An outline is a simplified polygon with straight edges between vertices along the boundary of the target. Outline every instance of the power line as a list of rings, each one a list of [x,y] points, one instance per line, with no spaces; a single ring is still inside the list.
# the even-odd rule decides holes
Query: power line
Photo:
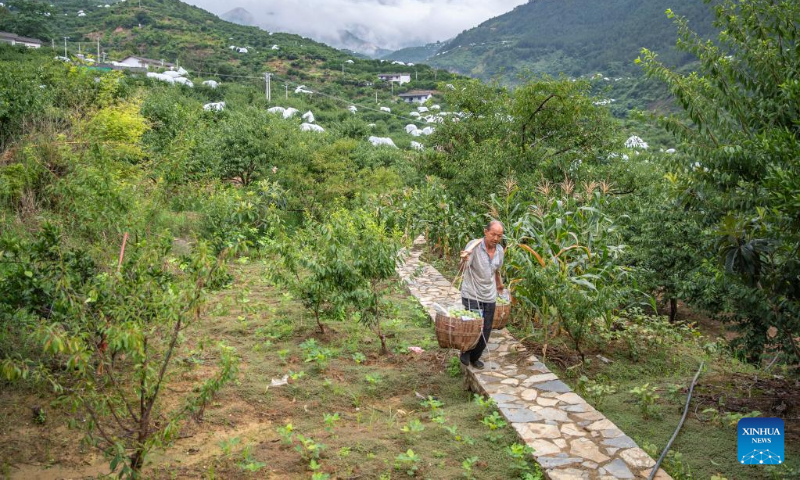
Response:
[[[357,103],[348,99],[325,93],[318,90],[310,90],[314,93],[329,98],[340,101],[344,103],[375,112],[395,117],[396,118],[412,122],[425,123],[421,119],[417,119],[396,114]],[[195,70],[193,73],[203,75],[212,75],[220,77],[245,78],[264,81],[263,77],[239,75],[233,75],[199,71]],[[271,77],[277,80],[282,80],[286,85],[301,86],[302,84],[292,81],[287,78],[275,74],[271,74]]]

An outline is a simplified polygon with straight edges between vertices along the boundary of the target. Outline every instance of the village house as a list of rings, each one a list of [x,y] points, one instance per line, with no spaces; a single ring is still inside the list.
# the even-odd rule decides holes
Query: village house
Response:
[[[4,42],[13,45],[23,45],[29,48],[40,48],[42,45],[42,41],[37,39],[26,37],[19,36],[15,34],[8,32],[0,32],[0,42]]]
[[[423,103],[433,97],[436,92],[431,90],[413,90],[406,93],[399,94],[399,97],[407,103]]]
[[[401,84],[407,83],[411,81],[411,75],[406,73],[388,73],[384,74],[378,74],[378,78],[384,81],[395,82]]]

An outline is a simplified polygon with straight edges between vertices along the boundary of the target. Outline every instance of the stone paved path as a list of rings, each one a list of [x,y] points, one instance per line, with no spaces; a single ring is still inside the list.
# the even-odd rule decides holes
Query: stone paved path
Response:
[[[505,328],[493,332],[483,358],[485,365],[484,370],[466,369],[466,382],[471,390],[491,397],[496,401],[498,409],[523,440],[534,449],[534,458],[541,465],[548,479],[554,480],[647,478],[655,462],[651,457],[609,420],[575,393],[522,345],[511,336]],[[436,302],[446,307],[460,302],[460,294],[436,269],[420,260],[425,241],[420,237],[415,240],[404,265],[398,266],[398,273],[408,285],[409,289],[434,318],[432,304]],[[671,479],[662,469],[654,478],[661,480]]]

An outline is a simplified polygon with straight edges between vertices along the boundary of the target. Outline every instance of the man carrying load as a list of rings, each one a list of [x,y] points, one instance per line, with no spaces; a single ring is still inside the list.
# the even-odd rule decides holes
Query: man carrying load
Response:
[[[461,364],[467,365],[471,364],[480,370],[485,365],[479,360],[485,348],[492,330],[493,320],[498,292],[503,292],[504,287],[500,275],[500,269],[503,263],[504,251],[500,244],[504,231],[502,223],[496,220],[491,220],[484,230],[485,235],[483,239],[471,241],[461,253],[461,267],[464,271],[461,289],[462,303],[466,309],[480,312],[484,320],[482,335],[474,349],[462,353],[460,357]]]

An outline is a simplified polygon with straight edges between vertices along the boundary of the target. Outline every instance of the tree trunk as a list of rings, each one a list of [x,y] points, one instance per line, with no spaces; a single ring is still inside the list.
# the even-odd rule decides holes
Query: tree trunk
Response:
[[[134,478],[140,478],[140,473],[143,466],[144,459],[145,455],[142,447],[138,447],[134,453],[131,457],[130,462],[131,469],[134,474]]]
[[[669,299],[669,321],[670,323],[674,323],[676,319],[678,310],[677,300],[678,299],[673,297]]]
[[[320,316],[318,311],[315,311],[315,317],[317,324],[319,328],[320,333],[324,335],[325,334],[325,330],[323,325],[320,320]]]

